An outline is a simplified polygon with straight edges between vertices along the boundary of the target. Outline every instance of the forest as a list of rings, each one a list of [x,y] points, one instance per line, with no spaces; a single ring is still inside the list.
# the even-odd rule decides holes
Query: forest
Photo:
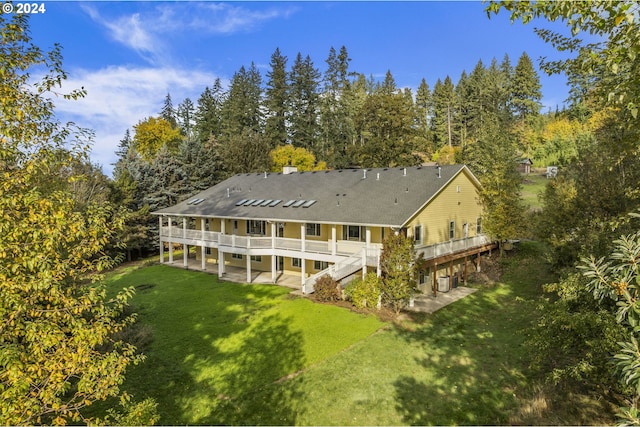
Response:
[[[60,94],[64,73],[59,45],[45,52],[31,42],[26,17],[1,15],[0,114],[0,280],[2,284],[0,342],[2,424],[62,424],[79,419],[83,408],[113,395],[129,401],[119,388],[127,366],[141,363],[144,357],[119,336],[137,317],[125,309],[134,289],[125,289],[112,299],[101,284],[103,273],[123,261],[156,251],[157,221],[149,213],[175,203],[234,174],[280,169],[290,163],[302,170],[407,166],[430,162],[467,164],[484,186],[480,197],[486,211],[485,228],[494,239],[526,238],[541,241],[558,280],[544,288],[537,326],[529,333],[533,366],[546,376],[558,394],[578,390],[618,406],[620,423],[640,424],[640,316],[639,289],[640,127],[637,119],[640,102],[638,3],[599,0],[591,4],[567,2],[489,2],[486,14],[505,13],[526,24],[534,18],[565,21],[572,37],[537,28],[540,38],[568,55],[566,60],[540,63],[543,72],[566,74],[571,88],[568,108],[541,112],[541,90],[537,71],[525,51],[513,66],[509,57],[478,64],[455,80],[447,75],[430,85],[422,79],[416,91],[397,87],[390,70],[381,82],[351,69],[347,47],[330,50],[322,71],[309,57],[298,54],[291,65],[276,47],[264,77],[253,63],[239,69],[225,88],[218,79],[195,100],[183,99],[175,107],[169,93],[155,117],[141,117],[122,137],[112,178],[89,160],[91,131],[56,120],[54,97],[77,99],[85,94],[83,89]],[[519,195],[523,177],[515,172],[515,160],[531,157],[536,167],[559,165],[559,173],[540,196],[542,209],[526,210]],[[36,84],[30,83],[35,66],[47,70]],[[599,43],[582,43],[580,33],[600,36]]]

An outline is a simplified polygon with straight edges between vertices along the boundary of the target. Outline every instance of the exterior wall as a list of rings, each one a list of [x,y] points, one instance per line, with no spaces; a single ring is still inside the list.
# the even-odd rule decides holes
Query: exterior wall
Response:
[[[449,235],[449,227],[450,221],[455,221],[455,234],[454,239],[464,238],[463,224],[468,224],[468,232],[467,237],[477,236],[476,229],[477,218],[481,217],[482,209],[478,199],[477,188],[463,171],[454,179],[420,212],[408,223],[407,236],[413,236],[415,225],[422,225],[422,245],[430,245],[450,240]]]

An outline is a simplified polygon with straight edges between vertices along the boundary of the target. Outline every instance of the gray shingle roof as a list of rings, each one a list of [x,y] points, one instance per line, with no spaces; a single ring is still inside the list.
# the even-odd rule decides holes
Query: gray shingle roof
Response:
[[[173,206],[153,212],[158,215],[165,215],[272,220],[302,222],[320,222],[325,223],[375,225],[399,227],[403,225],[453,178],[467,168],[463,165],[442,165],[439,179],[437,166],[430,166],[399,168],[355,169],[303,172],[295,172],[290,174],[274,173],[258,173],[238,174]],[[290,200],[315,202],[308,207],[291,205],[284,207]],[[251,205],[237,205],[243,200],[255,200]],[[196,204],[188,204],[195,199],[204,199]],[[268,200],[281,202],[274,206]]]

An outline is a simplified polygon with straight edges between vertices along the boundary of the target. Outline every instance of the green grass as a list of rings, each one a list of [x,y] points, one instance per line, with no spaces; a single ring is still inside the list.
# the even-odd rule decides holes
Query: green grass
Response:
[[[431,315],[420,314],[392,324],[342,308],[288,296],[289,289],[263,285],[242,285],[218,281],[216,276],[163,266],[154,266],[113,275],[108,285],[113,289],[136,284],[140,289],[132,302],[140,314],[140,323],[151,326],[154,341],[144,350],[148,360],[128,372],[124,388],[139,400],[150,395],[158,401],[162,424],[337,425],[483,425],[520,423],[533,419],[537,425],[559,420],[566,424],[578,419],[539,414],[534,418],[522,417],[536,396],[527,370],[528,354],[525,341],[527,327],[533,322],[541,284],[553,279],[530,243],[522,243],[517,256],[505,262],[506,273],[499,284],[480,286],[475,293]]]
[[[539,197],[540,194],[544,192],[548,179],[542,174],[536,173],[532,173],[525,176],[522,188],[522,196],[525,204],[531,209],[536,209],[542,207]]]

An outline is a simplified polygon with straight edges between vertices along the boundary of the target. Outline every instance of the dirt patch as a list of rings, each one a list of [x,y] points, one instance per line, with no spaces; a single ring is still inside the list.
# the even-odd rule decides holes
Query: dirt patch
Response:
[[[470,263],[471,269],[472,270],[469,274],[469,280],[473,283],[488,285],[492,285],[499,281],[503,273],[502,268],[498,260],[498,255],[493,253],[490,255],[482,256],[480,260],[480,271],[476,271],[476,263]]]

